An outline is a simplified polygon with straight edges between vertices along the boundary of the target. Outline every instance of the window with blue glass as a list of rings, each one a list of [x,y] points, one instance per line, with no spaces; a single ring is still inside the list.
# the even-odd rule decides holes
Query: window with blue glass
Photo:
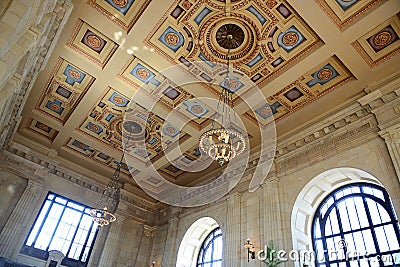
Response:
[[[21,252],[28,255],[46,260],[48,256],[48,251],[55,250],[61,251],[66,257],[61,263],[66,266],[86,266],[98,231],[98,226],[93,221],[89,213],[91,208],[54,193],[49,193],[37,217]]]
[[[223,249],[223,244],[222,233],[221,228],[217,227],[206,237],[200,249],[197,261],[197,267],[222,267]]]
[[[342,187],[336,190],[324,199],[317,210],[313,220],[312,232],[316,266],[348,267],[357,266],[361,267],[390,266],[400,266],[400,227],[389,196],[385,189],[379,186],[370,184],[363,183],[361,184],[353,184]]]

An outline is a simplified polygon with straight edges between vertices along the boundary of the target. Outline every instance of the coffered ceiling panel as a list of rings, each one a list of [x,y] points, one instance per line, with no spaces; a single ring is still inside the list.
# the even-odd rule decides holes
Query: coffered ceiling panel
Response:
[[[59,122],[64,124],[75,108],[79,103],[80,100],[94,81],[95,78],[64,59],[60,58],[49,78],[45,88],[36,106],[36,110],[44,113],[48,116],[50,116]]]
[[[389,59],[395,55],[400,52],[400,12],[394,16],[358,39],[352,44],[371,67],[374,67],[379,64]]]
[[[142,14],[151,0],[89,0],[88,3],[97,10],[109,20],[119,25],[125,30],[129,32],[132,27],[138,19]]]
[[[338,27],[340,29],[344,28],[350,24],[366,15],[367,13],[380,4],[386,0],[315,0]]]
[[[164,15],[145,40],[146,43],[168,59],[178,64],[183,63],[189,67],[191,61],[202,61],[208,64],[211,69],[216,67],[215,62],[225,63],[227,59],[226,49],[230,46],[231,50],[230,57],[234,68],[241,71],[251,78],[251,80],[260,84],[275,76],[284,69],[311,50],[322,44],[320,38],[292,8],[287,2],[267,1],[242,1],[232,2],[228,9],[224,2],[207,0],[193,1],[181,0],[174,2],[173,6]],[[226,37],[229,33],[233,36],[232,43],[228,45]]]
[[[255,111],[255,113],[245,113],[252,121],[256,122],[268,119],[270,113],[269,110],[271,109],[275,120],[280,120],[307,104],[328,93],[343,84],[355,78],[344,65],[336,56],[332,56],[331,58],[316,66],[272,96],[267,98],[268,104],[258,107]]]
[[[102,67],[106,64],[118,47],[118,45],[112,40],[104,35],[96,29],[95,29],[83,21],[79,19],[76,25],[73,33],[68,41],[67,45],[90,60]]]
[[[400,58],[400,0],[316,0],[312,1],[278,0],[72,0],[75,6],[51,54],[46,57],[47,64],[37,77],[21,115],[21,121],[15,140],[33,149],[55,157],[64,167],[79,166],[79,171],[106,184],[123,152],[122,140],[127,140],[131,130],[131,142],[124,144],[130,166],[124,165],[124,188],[140,193],[136,181],[141,181],[153,192],[164,192],[167,183],[161,177],[179,185],[193,185],[204,182],[211,173],[223,170],[216,164],[209,165],[208,159],[198,151],[199,136],[210,128],[217,107],[208,100],[217,101],[222,85],[234,92],[233,98],[237,119],[243,122],[242,133],[249,135],[249,149],[256,152],[262,141],[260,127],[265,128],[271,121],[270,110],[275,120],[278,139],[283,138],[327,113],[340,108],[364,95],[364,88],[397,72]],[[226,35],[232,35],[234,41],[230,46],[230,63],[231,71],[227,72],[228,47]],[[266,100],[254,96],[255,91]],[[154,168],[161,176],[150,172]],[[128,175],[131,168],[134,179]]]
[[[77,153],[79,153],[85,156],[86,157],[101,163],[112,168],[116,168],[116,166],[120,159],[115,159],[103,152],[101,152],[80,141],[79,140],[70,138],[65,145],[65,148],[69,149]],[[136,172],[137,170],[123,162],[121,166],[121,171],[127,174],[130,174],[130,170],[132,172]]]

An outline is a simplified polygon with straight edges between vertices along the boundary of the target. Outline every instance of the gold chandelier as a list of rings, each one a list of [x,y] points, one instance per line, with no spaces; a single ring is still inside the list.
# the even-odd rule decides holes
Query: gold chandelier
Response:
[[[232,128],[231,117],[232,116],[236,119],[235,111],[232,97],[233,93],[229,88],[230,80],[229,73],[230,51],[232,39],[232,35],[227,35],[228,50],[227,59],[227,73],[224,81],[221,86],[222,89],[220,94],[216,112],[214,116],[211,128],[200,136],[199,145],[200,149],[214,160],[216,160],[221,166],[226,162],[228,162],[243,152],[246,148],[244,136],[238,131]],[[216,127],[216,121],[220,125]],[[220,115],[220,119],[217,118],[218,114]]]
[[[120,197],[120,190],[118,182],[123,159],[125,152],[125,148],[124,146],[121,158],[119,162],[117,162],[117,167],[115,171],[108,184],[104,190],[95,208],[90,210],[89,212],[94,222],[101,226],[107,225],[117,220],[116,211],[119,203]],[[129,136],[127,141],[125,145],[128,145],[131,135],[134,130],[133,126],[129,124],[129,121],[125,123],[128,126],[123,128],[129,131]]]

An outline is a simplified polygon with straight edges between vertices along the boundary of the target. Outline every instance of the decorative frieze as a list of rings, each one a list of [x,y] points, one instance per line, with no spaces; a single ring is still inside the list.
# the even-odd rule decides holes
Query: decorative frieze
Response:
[[[10,151],[2,151],[5,160],[2,164],[6,164],[8,168],[16,170],[26,178],[35,176],[36,173],[43,172],[54,175],[60,178],[85,188],[88,190],[101,194],[105,186],[97,183],[91,179],[66,168],[60,165],[60,163],[39,153],[28,150],[24,150],[22,146],[14,144],[10,149]],[[139,213],[132,212],[132,216],[139,215],[139,219],[143,222],[148,220],[149,212],[150,216],[154,216],[159,207],[156,202],[152,202],[122,189],[121,192],[121,200],[133,208],[133,210],[139,209]],[[144,213],[141,211],[147,211]]]

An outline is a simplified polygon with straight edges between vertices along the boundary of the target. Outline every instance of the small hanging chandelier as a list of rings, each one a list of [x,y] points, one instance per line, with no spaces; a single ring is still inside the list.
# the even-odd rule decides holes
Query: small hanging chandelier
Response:
[[[92,218],[94,222],[101,226],[107,225],[117,220],[117,218],[115,213],[117,209],[119,203],[120,197],[120,189],[118,184],[121,167],[123,163],[123,158],[125,153],[125,149],[123,149],[123,153],[119,162],[117,162],[117,167],[115,171],[108,184],[104,190],[95,208],[90,210],[89,213]],[[128,144],[132,133],[134,129],[129,129],[129,136],[126,145]]]
[[[233,101],[233,93],[229,88],[230,80],[229,73],[230,51],[232,39],[232,35],[227,35],[228,48],[227,61],[227,73],[224,81],[221,86],[222,90],[219,99],[216,112],[214,116],[211,128],[200,136],[199,145],[200,149],[214,160],[216,160],[221,166],[226,162],[228,162],[243,152],[246,148],[244,136],[238,131],[234,129],[231,123],[231,109],[235,120],[236,118]],[[217,115],[220,114],[220,120],[217,121]],[[219,126],[215,125],[216,120]]]

